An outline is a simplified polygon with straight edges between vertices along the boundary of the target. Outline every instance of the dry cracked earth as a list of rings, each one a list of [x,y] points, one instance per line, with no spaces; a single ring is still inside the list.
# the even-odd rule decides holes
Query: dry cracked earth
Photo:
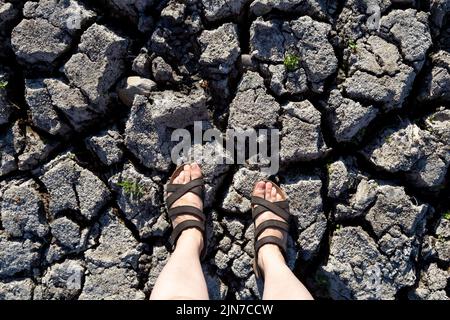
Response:
[[[206,127],[224,130],[250,127],[276,129],[281,131],[280,171],[274,178],[289,193],[294,222],[289,243],[289,264],[318,299],[449,299],[450,223],[449,188],[450,140],[450,0],[272,0],[128,0],[83,1],[79,0],[0,1],[0,299],[146,299],[169,255],[165,244],[171,229],[163,203],[164,185],[174,167],[170,159],[170,135],[176,127],[192,130],[193,122],[202,120]],[[253,182],[265,176],[257,165],[212,164],[204,161],[209,242],[204,270],[212,299],[259,299],[261,284],[256,281],[251,268],[253,249],[249,198]],[[215,147],[213,142],[193,147],[205,150]]]

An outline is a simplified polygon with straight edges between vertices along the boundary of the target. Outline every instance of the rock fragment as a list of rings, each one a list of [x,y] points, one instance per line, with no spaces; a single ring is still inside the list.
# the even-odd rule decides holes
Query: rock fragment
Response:
[[[70,49],[76,36],[80,33],[81,29],[87,25],[96,15],[93,11],[86,9],[83,5],[75,1],[71,0],[64,3],[53,1],[26,2],[23,11],[24,19],[16,26],[12,32],[11,39],[12,47],[20,62],[34,66],[37,64],[44,68],[47,68],[56,62],[59,57]]]
[[[108,190],[103,182],[90,171],[79,166],[71,157],[70,152],[55,159],[45,166],[43,174],[40,178],[46,187],[50,195],[49,208],[50,214],[54,217],[64,210],[72,210],[78,212],[89,221],[96,216],[109,199],[110,195]]]
[[[20,241],[14,240],[9,240],[4,231],[0,231],[0,278],[5,277],[11,277],[19,273],[30,273],[35,266],[39,263],[40,255],[39,250],[42,246],[40,243],[34,242],[28,239]]]
[[[303,16],[296,20],[289,21],[273,20],[264,21],[261,17],[252,23],[250,31],[250,47],[252,55],[259,61],[279,65],[285,64],[285,67],[288,72],[284,76],[280,75],[280,71],[275,72],[274,68],[270,73],[278,78],[282,76],[285,80],[270,80],[283,83],[286,82],[285,86],[274,91],[276,93],[284,93],[284,90],[289,93],[294,93],[303,92],[302,85],[290,85],[286,80],[286,76],[295,82],[305,82],[300,74],[305,73],[308,83],[308,87],[314,92],[322,93],[323,89],[324,81],[334,73],[337,69],[337,60],[332,46],[328,41],[328,36],[331,30],[331,26],[325,23],[315,21],[310,16]],[[285,63],[286,59],[296,60],[295,65],[289,65]],[[301,72],[296,75],[289,75],[294,72]]]
[[[134,166],[130,164],[126,164],[123,171],[110,178],[109,183],[112,190],[117,193],[117,203],[119,207],[124,214],[126,219],[135,226],[139,233],[140,237],[145,238],[156,235],[161,236],[168,229],[169,224],[164,218],[160,209],[160,196],[161,188],[151,179],[138,172]]]
[[[231,18],[236,18],[241,14],[244,7],[249,1],[247,0],[234,0],[230,1],[222,0],[202,0],[206,20],[212,22],[224,19]]]
[[[209,76],[213,73],[224,74],[229,74],[231,71],[240,54],[240,50],[237,26],[231,23],[227,23],[212,31],[207,30],[203,31],[199,38],[199,41],[202,51],[199,62],[205,69],[205,71]]]
[[[119,132],[114,128],[102,131],[97,135],[92,136],[86,139],[86,144],[88,147],[97,157],[104,165],[109,166],[121,162],[123,156],[123,152],[121,148],[123,143],[123,139]]]
[[[121,78],[125,68],[124,61],[128,48],[128,40],[118,35],[103,25],[93,24],[82,35],[80,44],[78,46],[78,52],[71,57],[64,66],[63,70],[71,85],[80,89],[84,95],[88,98],[90,103],[96,106],[97,112],[101,113],[105,112],[112,97],[111,91],[116,82]]]
[[[24,280],[19,280],[8,282],[0,282],[0,300],[32,300],[33,296],[34,282],[30,279],[22,279]]]
[[[230,106],[230,114],[228,122],[228,127],[236,129],[244,129],[262,127],[270,128],[274,127],[280,106],[276,100],[267,93],[262,79],[258,73],[249,71],[245,73],[239,84],[236,96]]]
[[[81,291],[84,278],[84,274],[85,268],[82,262],[75,260],[67,260],[62,263],[53,265],[47,270],[42,279],[40,284],[35,288],[34,295],[34,300],[75,300]]]
[[[421,271],[419,284],[418,287],[411,291],[408,295],[410,299],[415,300],[450,300],[445,290],[447,285],[447,282],[450,276],[448,271],[441,269],[434,263],[429,265],[422,271]]]
[[[405,122],[398,128],[390,128],[383,130],[379,137],[364,149],[363,154],[366,158],[378,167],[389,172],[403,172],[413,184],[417,186],[430,188],[437,187],[442,184],[450,162],[450,150],[445,139],[441,141],[439,135],[434,136],[432,132],[422,129],[414,123]],[[450,120],[445,117],[436,116],[437,125],[445,126]]]
[[[49,227],[46,220],[45,215],[42,196],[38,191],[35,184],[30,180],[20,183],[12,184],[4,190],[1,197],[0,208],[2,225],[5,231],[10,237],[29,238],[37,237],[42,239],[49,233]]]
[[[432,101],[437,100],[446,101],[450,101],[450,95],[449,91],[450,85],[450,53],[443,50],[441,50],[436,53],[431,55],[432,68],[426,75],[418,97],[419,101]]]
[[[298,102],[291,102],[281,107],[284,113],[281,117],[281,122],[282,126],[280,146],[280,159],[282,162],[303,161],[308,161],[317,159],[323,157],[329,150],[323,138],[321,127],[321,115],[308,100]]]

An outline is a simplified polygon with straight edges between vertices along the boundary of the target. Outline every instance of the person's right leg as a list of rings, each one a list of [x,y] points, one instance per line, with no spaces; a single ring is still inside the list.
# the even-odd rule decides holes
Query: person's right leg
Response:
[[[264,288],[263,299],[268,300],[312,300],[313,298],[307,289],[297,278],[286,264],[285,260],[278,246],[271,244],[266,244],[259,249],[258,256],[258,265],[262,271],[264,278]],[[261,181],[256,184],[253,195],[264,198],[271,202],[283,200],[281,194],[274,188],[270,182],[265,182]],[[275,236],[287,242],[287,236],[283,231],[276,229],[267,229],[257,238],[260,239],[266,236]],[[265,221],[271,219],[284,221],[279,216],[269,211],[266,211],[257,217],[255,222],[256,226]]]

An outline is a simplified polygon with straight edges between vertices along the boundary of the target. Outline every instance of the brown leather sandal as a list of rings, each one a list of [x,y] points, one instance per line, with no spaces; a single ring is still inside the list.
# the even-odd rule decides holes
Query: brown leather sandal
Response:
[[[204,182],[202,177],[192,180],[185,184],[174,184],[173,181],[183,169],[185,164],[178,166],[170,178],[165,191],[171,195],[166,197],[166,206],[168,210],[168,215],[172,222],[176,216],[184,214],[192,215],[199,218],[202,221],[194,220],[186,220],[178,224],[173,230],[169,239],[169,248],[172,253],[175,248],[177,240],[183,231],[190,228],[196,228],[203,233],[204,246],[200,257],[203,261],[206,253],[207,242],[205,222],[206,224],[206,218],[203,211],[193,206],[185,205],[172,208],[172,204],[187,193],[191,192],[199,196],[203,201],[204,195]]]
[[[261,247],[267,244],[273,244],[279,247],[286,261],[286,250],[287,250],[285,242],[281,239],[275,236],[266,236],[258,240],[258,238],[262,233],[264,231],[269,228],[279,229],[288,233],[289,231],[289,223],[291,219],[291,215],[289,212],[289,202],[286,193],[276,184],[270,181],[272,184],[282,196],[284,200],[272,202],[260,197],[252,195],[251,201],[252,209],[252,217],[255,228],[254,237],[254,261],[253,266],[256,278],[263,277],[263,273],[258,266],[258,252]],[[256,227],[256,218],[265,211],[269,211],[281,217],[284,221],[270,219],[263,222]]]

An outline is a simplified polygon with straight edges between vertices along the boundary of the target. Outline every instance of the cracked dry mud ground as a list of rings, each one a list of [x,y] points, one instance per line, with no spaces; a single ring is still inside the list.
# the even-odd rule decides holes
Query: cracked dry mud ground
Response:
[[[290,195],[295,224],[289,244],[289,264],[317,298],[348,299],[449,299],[450,223],[449,188],[450,140],[450,0],[379,0],[278,0],[94,1],[72,0],[0,1],[0,299],[147,299],[168,255],[165,245],[170,229],[162,200],[164,184],[174,167],[170,160],[170,135],[175,128],[191,128],[196,119],[224,132],[228,128],[276,128],[281,130],[281,169],[275,178]],[[250,265],[253,255],[249,197],[253,183],[264,176],[256,166],[202,164],[207,184],[205,204],[209,218],[209,247],[204,269],[212,299],[254,299],[261,296]],[[298,57],[296,68],[288,69],[283,63],[287,55]],[[215,148],[211,143],[194,148]]]

